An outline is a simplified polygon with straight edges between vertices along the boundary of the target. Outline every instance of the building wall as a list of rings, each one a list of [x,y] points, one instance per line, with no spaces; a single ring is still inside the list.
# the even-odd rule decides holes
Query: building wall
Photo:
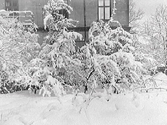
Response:
[[[129,0],[116,0],[116,8],[117,8],[115,17],[114,18],[114,19],[119,21],[123,26],[129,26]],[[85,0],[85,9],[86,22],[86,26],[88,26],[89,27],[93,21],[97,21],[98,19],[98,0]],[[84,25],[84,2],[83,2],[84,0],[72,0],[70,3],[71,7],[73,7],[73,11],[70,16],[70,18],[74,19],[79,21],[79,24],[76,26],[83,27]],[[112,4],[114,1],[115,0],[111,0],[111,4],[111,8],[113,8],[113,4]]]
[[[5,0],[0,0],[1,1],[0,4],[0,10],[3,9],[5,9]]]
[[[43,27],[43,20],[44,16],[43,13],[42,9],[43,11],[43,7],[47,2],[49,0],[19,0],[19,10],[22,11],[27,11],[29,10],[33,12],[34,16],[34,21],[38,26],[39,27]]]
[[[83,0],[73,0],[69,2],[69,4],[73,9],[73,10],[70,15],[69,17],[75,20],[79,21],[77,25],[79,27],[84,27],[84,8],[83,4],[84,6]]]
[[[74,30],[75,30],[83,35],[84,41],[88,40],[88,30],[91,25],[92,22],[94,21],[98,21],[98,0],[85,0],[85,12],[84,9],[84,0],[73,0],[69,2],[69,4],[73,9],[72,14],[71,12],[70,18],[74,19],[75,20],[79,21],[78,25],[77,23],[77,28],[74,28]],[[122,26],[123,26],[125,30],[129,30],[129,0],[116,0],[116,15],[114,15],[114,19],[120,22]],[[111,0],[111,11],[114,6],[112,3],[114,3],[114,0]],[[84,17],[87,20],[85,21],[84,22]],[[86,25],[86,29],[85,27]]]
[[[116,8],[117,8],[115,17],[114,18],[114,19],[119,21],[122,25],[123,26],[127,26],[128,28],[129,24],[129,0],[116,0]]]
[[[84,0],[71,0],[73,1],[69,2],[70,5],[73,9],[72,13],[70,14],[70,18],[74,19],[75,20],[79,21],[78,25],[76,26],[80,27],[84,27]],[[97,0],[85,0],[85,6],[86,4],[85,8],[86,24],[86,26],[90,26],[93,21],[97,20]]]
[[[48,0],[18,0],[19,8],[20,11],[32,11],[34,15],[34,21],[39,27],[43,27],[43,17],[44,19],[43,15],[44,17],[42,10],[43,10],[43,6],[46,5],[46,4]],[[0,0],[1,1],[0,4],[0,9],[5,9],[5,0]]]
[[[82,34],[85,42],[88,39],[88,30],[92,22],[98,20],[98,0],[72,0],[68,0],[69,5],[73,8],[73,10],[69,16],[71,18],[78,21],[77,28],[75,29],[74,30]],[[43,26],[43,17],[44,19],[43,10],[43,6],[46,5],[48,0],[19,0],[19,10],[22,11],[32,11],[34,15],[34,21],[38,26],[42,28]],[[124,27],[128,27],[129,25],[129,0],[116,0],[116,5],[117,11],[116,9],[116,14],[114,17],[114,19],[119,21]],[[5,0],[0,0],[2,1],[0,4],[0,9],[5,9]],[[83,44],[84,42],[80,42],[82,41],[78,42],[78,46],[84,45]],[[111,0],[111,3],[115,2],[113,1],[115,0]],[[111,4],[111,8],[113,8],[113,4]],[[85,4],[85,8],[84,9],[84,4]],[[42,35],[44,34],[46,33],[42,33]],[[85,3],[83,2],[85,1]]]
[[[70,7],[71,5],[73,9],[73,10],[70,16],[72,19],[79,21],[80,22],[76,25],[79,27],[83,27],[85,26],[89,27],[93,21],[97,21],[98,19],[98,0],[85,0],[85,8],[86,24],[84,24],[84,0],[69,0]],[[33,12],[34,16],[34,20],[36,24],[40,27],[43,27],[43,20],[44,16],[42,11],[43,7],[47,2],[49,0],[19,0],[19,10],[21,11],[25,11],[29,10]],[[116,0],[116,8],[117,8],[115,17],[114,18],[120,22],[123,26],[129,26],[129,0]],[[0,9],[5,9],[5,0],[0,0],[2,1],[0,4]],[[111,2],[112,4],[114,0],[111,0]],[[113,4],[110,6],[113,7]]]
[[[90,26],[93,21],[97,21],[98,17],[97,10],[98,10],[97,5],[97,0],[85,0],[86,2],[86,26]]]

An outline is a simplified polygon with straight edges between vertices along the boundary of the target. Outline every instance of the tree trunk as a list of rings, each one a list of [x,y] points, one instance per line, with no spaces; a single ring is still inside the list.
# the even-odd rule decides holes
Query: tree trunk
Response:
[[[88,90],[88,86],[86,84],[84,87],[84,93],[86,94]]]
[[[166,60],[165,67],[165,73],[167,76],[167,38],[166,36],[165,45],[166,43],[165,48],[165,58],[166,56],[165,62]]]
[[[166,60],[165,71],[166,76],[167,74],[167,62]]]

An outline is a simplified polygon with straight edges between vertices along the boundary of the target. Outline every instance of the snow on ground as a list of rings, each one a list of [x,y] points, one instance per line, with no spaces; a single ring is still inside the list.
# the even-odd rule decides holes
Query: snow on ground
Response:
[[[162,73],[158,73],[154,78],[156,80],[156,84],[160,87],[165,88],[167,89],[167,76],[166,75]]]
[[[25,92],[20,92],[9,94],[4,95],[0,95],[0,125],[167,125],[167,92],[158,91],[154,92],[154,91],[147,93],[137,93],[137,92],[114,95],[111,96],[109,102],[104,98],[96,98],[91,101],[87,109],[83,108],[79,114],[79,112],[82,99],[83,98],[79,97],[75,100],[74,104],[72,104],[72,95],[67,95],[63,97],[60,102],[56,97],[42,97],[38,95],[31,94],[27,91],[23,91]],[[162,75],[156,76],[156,77],[162,80],[167,78],[167,77],[161,74]]]

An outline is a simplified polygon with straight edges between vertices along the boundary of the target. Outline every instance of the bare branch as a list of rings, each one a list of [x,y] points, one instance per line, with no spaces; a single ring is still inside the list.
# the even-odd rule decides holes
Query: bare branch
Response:
[[[129,24],[132,25],[134,24],[132,23],[136,23],[135,22],[142,19],[144,14],[144,12],[140,9],[137,10],[136,7],[136,5],[133,0],[130,0],[129,3]]]

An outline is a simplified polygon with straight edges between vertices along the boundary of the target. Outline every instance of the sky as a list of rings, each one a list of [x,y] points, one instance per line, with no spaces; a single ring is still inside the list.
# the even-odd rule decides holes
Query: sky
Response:
[[[144,16],[145,19],[149,17],[150,15],[154,13],[157,7],[157,6],[162,5],[167,5],[167,0],[134,0],[134,1],[136,4],[137,8],[139,8],[145,12],[145,18]]]

